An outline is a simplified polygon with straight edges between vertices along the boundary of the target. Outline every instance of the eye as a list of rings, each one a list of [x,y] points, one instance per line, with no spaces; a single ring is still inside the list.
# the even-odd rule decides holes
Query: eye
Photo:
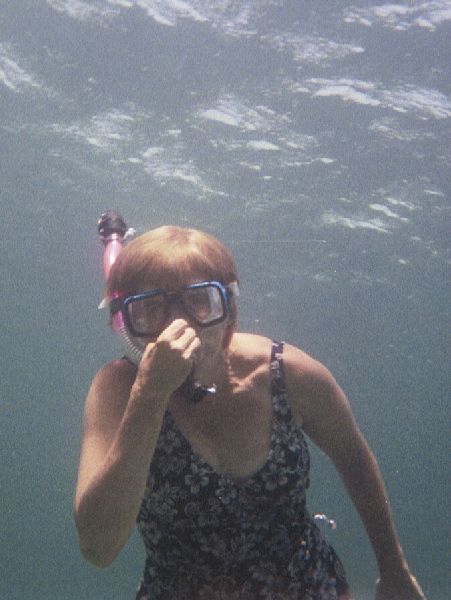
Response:
[[[135,331],[145,333],[154,331],[159,325],[161,320],[165,319],[165,303],[164,298],[160,296],[134,299],[128,306],[128,313],[132,324]]]
[[[209,297],[207,289],[199,289],[189,290],[184,294],[183,301],[184,303],[190,311],[194,312],[197,316],[203,318],[208,316],[210,312],[211,308]]]

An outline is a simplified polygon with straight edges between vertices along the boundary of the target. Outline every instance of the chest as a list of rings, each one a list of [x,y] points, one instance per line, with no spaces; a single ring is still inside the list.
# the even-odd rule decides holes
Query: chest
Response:
[[[233,479],[245,478],[254,475],[266,462],[270,453],[274,416],[274,409],[270,390],[258,387],[256,389],[239,391],[226,398],[214,394],[195,406],[179,404],[171,407],[171,417],[176,428],[191,447],[192,451],[216,471]]]

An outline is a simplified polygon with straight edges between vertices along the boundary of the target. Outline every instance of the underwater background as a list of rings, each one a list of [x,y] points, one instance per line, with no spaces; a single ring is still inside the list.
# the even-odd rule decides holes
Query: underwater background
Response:
[[[107,324],[108,314],[96,309],[103,295],[102,250],[96,228],[101,213],[115,208],[138,233],[166,223],[194,226],[214,234],[233,251],[241,276],[240,329],[292,342],[326,364],[346,391],[358,421],[380,463],[390,497],[397,529],[410,566],[430,600],[450,599],[450,406],[451,0],[402,1],[392,4],[348,0],[0,0],[0,241],[1,283],[0,460],[0,600],[133,600],[143,564],[143,550],[135,534],[113,566],[101,571],[84,562],[79,552],[72,514],[85,394],[92,378],[102,363],[121,355]],[[323,528],[345,564],[357,600],[372,600],[377,569],[364,531],[330,462],[312,445],[311,513],[324,513],[338,524],[335,530]]]

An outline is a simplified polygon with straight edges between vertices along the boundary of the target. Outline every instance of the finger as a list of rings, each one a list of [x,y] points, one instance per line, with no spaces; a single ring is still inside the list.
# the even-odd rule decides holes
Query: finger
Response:
[[[185,360],[190,360],[193,354],[200,346],[200,341],[197,336],[196,332],[193,328],[186,325],[179,328],[173,328],[166,330],[160,335],[155,344],[158,354],[164,356],[169,357],[171,354],[174,359],[177,355],[181,357]]]
[[[195,335],[195,336],[189,343],[186,348],[186,349],[183,353],[183,357],[189,359],[193,365],[196,363],[196,353],[199,349],[201,345],[199,338]]]
[[[183,319],[176,319],[169,324],[162,332],[158,337],[158,340],[171,340],[176,339],[183,335],[189,326],[188,322]]]
[[[179,338],[179,342],[183,345],[190,345],[194,340],[199,338],[198,337],[196,332],[193,327],[188,326],[181,334]]]

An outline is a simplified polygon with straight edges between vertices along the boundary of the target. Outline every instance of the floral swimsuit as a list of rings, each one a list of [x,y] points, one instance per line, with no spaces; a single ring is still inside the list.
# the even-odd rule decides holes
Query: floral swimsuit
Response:
[[[238,482],[216,471],[195,452],[177,426],[169,410],[166,414],[150,469],[144,498],[136,521],[146,549],[146,562],[136,600],[348,600],[349,594],[344,569],[339,559],[306,510],[305,494],[309,484],[309,455],[306,440],[294,421],[286,396],[282,362],[283,343],[273,342],[270,366],[271,386],[274,414],[270,454],[264,466],[252,476]]]

